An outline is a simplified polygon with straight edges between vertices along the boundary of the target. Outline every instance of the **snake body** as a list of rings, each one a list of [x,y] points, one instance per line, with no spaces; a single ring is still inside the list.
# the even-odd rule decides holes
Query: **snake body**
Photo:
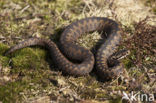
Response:
[[[96,65],[97,74],[104,79],[108,79],[114,77],[114,75],[117,75],[122,72],[122,66],[120,62],[116,65],[109,67],[107,60],[116,50],[117,47],[121,40],[121,31],[119,25],[114,21],[110,19],[102,17],[90,17],[88,18],[82,19],[75,22],[66,27],[60,38],[60,42],[61,46],[59,49],[57,46],[53,41],[47,39],[39,38],[31,38],[20,43],[12,47],[5,53],[6,55],[11,53],[15,51],[16,50],[29,46],[37,45],[45,47],[50,51],[50,54],[56,65],[58,65],[58,68],[62,70],[62,71],[71,75],[79,76],[87,74],[91,72],[94,66],[94,62]],[[108,36],[106,40],[97,51],[95,58],[91,51],[87,49],[75,44],[75,42],[82,34],[94,31],[102,31],[106,29],[109,29],[110,32],[107,34]],[[75,60],[82,61],[79,63],[74,63],[69,60]],[[96,64],[95,62],[96,59]]]

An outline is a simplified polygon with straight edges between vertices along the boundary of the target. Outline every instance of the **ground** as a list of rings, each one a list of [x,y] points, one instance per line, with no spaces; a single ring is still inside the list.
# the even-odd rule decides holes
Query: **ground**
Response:
[[[145,94],[152,94],[156,93],[156,60],[155,53],[156,55],[156,1],[154,0],[114,0],[28,0],[24,1],[20,0],[1,0],[0,3],[0,102],[7,103],[33,102],[35,101],[43,103],[43,101],[46,103],[50,100],[53,102],[67,102],[96,103],[122,103],[123,90],[126,93],[130,93],[133,91]],[[85,17],[90,17],[92,16],[107,17],[116,21],[121,25],[123,33],[122,32],[123,40],[119,48],[120,49],[126,49],[130,51],[130,53],[126,58],[122,59],[122,63],[124,63],[127,73],[133,82],[125,83],[121,76],[115,79],[102,83],[94,72],[92,72],[88,75],[80,77],[75,77],[62,74],[53,64],[47,52],[44,48],[36,47],[31,48],[31,47],[19,50],[10,55],[6,56],[3,55],[6,50],[19,42],[31,37],[38,37],[50,39],[57,43],[58,43],[61,34],[66,26],[72,22]],[[94,46],[100,37],[98,33],[94,31],[94,33],[83,36],[78,40],[78,44],[79,44],[89,49]],[[155,95],[156,100],[156,94]]]

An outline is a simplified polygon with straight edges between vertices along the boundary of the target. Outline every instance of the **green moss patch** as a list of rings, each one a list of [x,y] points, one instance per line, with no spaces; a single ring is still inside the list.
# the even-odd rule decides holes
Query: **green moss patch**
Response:
[[[4,66],[8,66],[9,58],[8,58],[5,56],[4,55],[5,51],[9,48],[5,45],[4,44],[0,44],[0,63]]]

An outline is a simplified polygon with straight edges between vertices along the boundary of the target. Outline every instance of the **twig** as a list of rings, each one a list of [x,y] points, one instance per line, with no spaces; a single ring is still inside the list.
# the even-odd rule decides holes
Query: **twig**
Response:
[[[27,9],[31,6],[29,5],[27,5],[27,6],[23,8],[20,12],[21,14]]]

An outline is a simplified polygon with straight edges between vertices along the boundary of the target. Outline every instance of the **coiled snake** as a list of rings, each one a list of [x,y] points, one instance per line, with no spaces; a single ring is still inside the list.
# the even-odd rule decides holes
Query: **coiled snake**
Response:
[[[60,40],[61,46],[59,50],[57,46],[53,41],[47,39],[37,38],[31,38],[20,43],[15,46],[11,47],[5,54],[6,55],[13,52],[14,51],[28,46],[32,46],[37,45],[46,47],[50,52],[50,54],[55,63],[56,64],[57,64],[59,69],[60,69],[64,72],[69,74],[79,76],[87,74],[91,72],[94,66],[95,59],[96,61],[96,70],[98,75],[103,79],[109,79],[115,77],[121,73],[123,68],[120,62],[115,65],[110,67],[107,60],[116,50],[117,47],[121,40],[121,31],[118,24],[114,21],[110,19],[102,17],[90,17],[88,18],[82,19],[75,22],[74,22],[68,26],[66,28],[62,34]],[[91,51],[87,49],[75,44],[74,41],[76,41],[82,34],[94,31],[102,31],[106,29],[106,28],[110,30],[111,31],[107,34],[108,36],[106,40],[100,47],[97,51],[94,61],[94,56]],[[79,63],[74,63],[70,61],[71,60],[75,60],[82,61]]]

